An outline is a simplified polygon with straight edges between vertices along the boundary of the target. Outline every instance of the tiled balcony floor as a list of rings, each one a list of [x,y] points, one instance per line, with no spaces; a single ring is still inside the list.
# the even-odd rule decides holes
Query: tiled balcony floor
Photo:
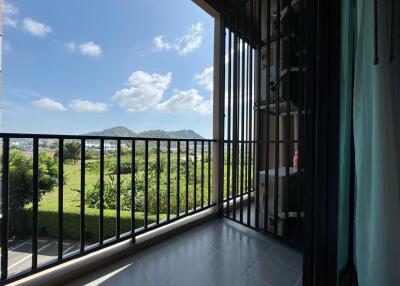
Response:
[[[260,285],[278,286],[283,285],[301,285],[302,254],[266,236],[227,219],[215,219],[140,252],[117,263],[109,266],[69,283],[70,286],[85,285],[110,285],[114,286],[125,285],[155,286],[168,285],[188,285],[192,286],[199,285],[249,285],[253,286]]]

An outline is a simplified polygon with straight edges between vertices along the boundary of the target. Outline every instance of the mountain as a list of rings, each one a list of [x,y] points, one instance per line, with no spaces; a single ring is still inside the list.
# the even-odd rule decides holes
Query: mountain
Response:
[[[133,137],[137,136],[137,134],[131,130],[125,127],[121,126],[116,126],[118,127],[114,127],[106,129],[102,131],[91,132],[84,135],[97,136],[109,136],[128,137]]]
[[[109,128],[102,131],[91,132],[84,135],[97,136],[104,136],[127,137],[137,137],[158,138],[184,139],[204,139],[202,136],[192,130],[167,131],[163,130],[149,130],[136,133],[128,128],[121,126]]]
[[[138,137],[160,138],[170,138],[177,139],[175,138],[182,139],[204,139],[202,136],[192,130],[183,130],[175,131],[155,130],[147,130],[149,131],[144,131],[137,134]]]

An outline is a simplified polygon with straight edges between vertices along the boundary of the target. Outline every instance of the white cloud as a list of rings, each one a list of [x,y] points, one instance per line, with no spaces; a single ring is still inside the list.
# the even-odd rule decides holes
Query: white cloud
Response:
[[[77,46],[75,42],[69,42],[65,44],[65,47],[70,50],[73,51],[75,50]]]
[[[49,98],[41,98],[41,99],[33,101],[32,104],[34,107],[44,109],[59,111],[65,111],[66,109],[63,105],[62,103],[56,101]]]
[[[80,51],[83,55],[87,55],[93,57],[97,57],[101,56],[102,52],[101,47],[95,43],[90,41],[90,42],[85,43],[80,45],[79,47]]]
[[[210,67],[206,68],[201,72],[202,73],[196,75],[194,79],[198,81],[198,84],[204,87],[208,90],[212,92],[213,92],[213,80],[214,82],[213,73],[213,66]],[[225,69],[228,70],[229,57],[229,53],[225,55]],[[233,61],[233,58],[234,51],[232,48],[231,50],[231,57]],[[240,45],[240,52],[242,48]]]
[[[151,74],[141,71],[136,71],[127,79],[131,87],[117,91],[113,97],[113,100],[117,102],[122,107],[131,112],[137,112],[144,111],[158,104],[161,100],[165,90],[168,88],[172,78],[172,74],[168,73],[164,75],[156,74]]]
[[[15,4],[9,3],[6,1],[4,1],[3,6],[3,13],[6,15],[17,15],[19,11],[18,12],[18,8],[14,5]]]
[[[208,100],[204,99],[199,105],[195,106],[193,110],[198,113],[203,114],[211,114],[213,110],[213,100],[211,99]]]
[[[158,35],[160,36],[156,36],[153,40],[153,44],[156,50],[160,51],[165,50],[170,50],[174,46],[164,40],[164,36]]]
[[[201,86],[203,86],[208,90],[212,92],[213,90],[213,67],[209,67],[205,69],[204,68],[203,72],[195,76],[195,78]]]
[[[19,12],[17,6],[14,5],[14,4],[6,2],[3,2],[3,15],[4,17],[3,22],[4,26],[13,27],[11,28],[16,28],[18,23],[17,17]]]
[[[51,27],[39,22],[34,20],[30,18],[25,18],[23,21],[23,29],[28,32],[34,36],[40,37],[44,37],[51,32],[52,32],[52,28]]]
[[[3,46],[3,50],[7,53],[9,53],[13,51],[13,48],[10,42],[6,41],[4,41]]]
[[[87,100],[74,99],[69,106],[74,110],[78,112],[100,112],[105,111],[108,109],[109,105],[105,103],[95,102],[94,102]]]
[[[164,36],[160,35],[156,36],[153,40],[153,45],[156,51],[170,50],[173,49],[177,51],[181,55],[186,55],[190,53],[194,50],[200,47],[202,42],[203,36],[203,24],[198,22],[191,26],[185,35],[179,38],[172,42],[167,41]]]
[[[186,35],[180,39],[179,43],[180,49],[179,47],[178,51],[180,54],[185,55],[190,53],[195,49],[199,48],[200,47],[202,42],[203,24],[202,24],[198,22],[198,23],[193,24]]]
[[[203,97],[199,95],[197,89],[191,89],[186,91],[180,91],[178,92],[167,100],[158,104],[156,107],[159,110],[166,112],[194,112],[204,114],[210,114],[212,111],[212,100],[207,100]]]

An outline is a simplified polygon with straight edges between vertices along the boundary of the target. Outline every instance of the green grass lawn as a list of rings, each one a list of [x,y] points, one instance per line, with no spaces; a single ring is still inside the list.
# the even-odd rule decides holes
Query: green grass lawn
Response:
[[[197,162],[196,182],[194,168],[193,153],[190,153],[190,159],[186,162],[186,154],[184,150],[180,155],[179,188],[179,207],[180,213],[194,208],[195,202],[197,207],[203,203],[206,205],[209,200],[208,193],[213,194],[212,187],[208,183],[212,183],[213,179],[208,177],[209,170],[208,155],[205,153],[204,170],[200,157]],[[80,239],[80,199],[81,177],[81,165],[79,160],[64,162],[64,176],[66,180],[63,189],[63,221],[65,238]],[[99,230],[99,209],[90,206],[98,205],[98,189],[94,188],[100,178],[99,165],[99,158],[95,153],[94,159],[85,160],[86,165],[85,178],[85,190],[88,200],[85,205],[85,236],[89,242],[98,240]],[[38,225],[40,235],[58,237],[59,198],[58,185],[53,190],[43,195],[39,202]],[[107,202],[108,209],[104,209],[104,227],[105,239],[115,236],[116,224],[115,195],[115,184],[110,185],[110,176],[115,176],[116,154],[108,153],[105,157],[105,171],[104,176],[106,183],[104,197]],[[130,154],[123,154],[121,158],[121,170],[127,174],[121,174],[121,233],[127,232],[131,230],[130,191],[131,174],[130,165]],[[136,198],[135,224],[136,228],[143,226],[144,222],[143,212],[144,208],[144,154],[136,153]],[[157,167],[156,160],[156,152],[149,150],[148,181],[148,223],[155,222],[156,206],[156,171]],[[167,169],[167,153],[160,153],[160,220],[166,219],[167,207]],[[177,211],[178,190],[177,183],[177,153],[172,153],[171,157],[170,172],[170,213],[174,215]],[[20,229],[21,236],[30,231],[31,225],[31,204],[27,204],[21,218],[26,222],[20,221],[17,225]],[[247,167],[244,171],[244,189],[246,189]],[[225,197],[228,183],[225,176],[224,181]],[[225,163],[224,171],[226,177],[228,167]],[[241,187],[240,176],[238,177],[237,185]],[[186,171],[188,161],[189,169],[188,178]],[[212,163],[209,175],[213,176]],[[201,181],[202,173],[204,174],[204,182]],[[234,182],[230,182],[231,188]]]
[[[80,190],[80,162],[76,163],[69,163],[64,165],[64,175],[67,179],[67,183],[64,186],[63,198],[64,226],[64,236],[73,239],[79,239],[80,221],[80,193],[75,190]],[[43,235],[58,236],[58,192],[56,187],[55,190],[44,195],[39,204],[39,230]],[[99,218],[99,210],[85,206],[85,220],[86,236],[88,240],[95,240],[98,238]],[[116,222],[116,210],[105,209],[104,212],[104,228],[105,238],[109,238],[115,236]],[[131,215],[130,211],[121,211],[121,228],[122,232],[126,232],[130,231],[131,219]],[[99,179],[99,173],[86,171],[85,178],[87,189],[92,188]],[[142,212],[135,212],[135,222],[137,227],[143,226],[144,217]],[[149,222],[155,222],[155,215],[149,215]],[[106,171],[105,177],[111,173]],[[129,178],[129,175],[123,175],[123,177]],[[161,218],[166,217],[162,214]],[[89,163],[91,160],[87,160]]]
[[[80,169],[80,161],[76,162],[68,162],[64,164],[64,177],[68,179],[64,186],[63,199],[64,227],[64,236],[75,239],[79,239],[80,221],[80,195],[79,191],[81,186]],[[58,188],[56,187],[53,191],[45,194],[42,198],[39,204],[39,230],[43,235],[58,236]],[[98,236],[99,222],[99,210],[85,205],[85,219],[86,237],[90,240],[96,241]],[[104,229],[106,238],[115,236],[116,220],[116,211],[112,209],[104,209]],[[100,175],[98,170],[91,170],[88,167],[85,174],[86,190],[92,189],[99,179]],[[185,196],[186,184],[184,170],[180,174],[180,210],[185,211],[186,197]],[[131,211],[121,211],[121,228],[122,232],[126,232],[130,231],[131,219]],[[192,173],[189,178],[189,209],[193,208],[194,204],[194,178]],[[197,164],[197,204],[200,205],[201,201],[200,179],[201,175],[201,166],[199,161]],[[205,163],[204,196],[204,202],[207,203],[208,199],[208,181],[206,177],[208,172],[208,167]],[[135,221],[136,227],[141,227],[144,223],[143,212],[135,211]],[[176,197],[175,188],[171,192],[171,213],[176,212]],[[149,214],[148,219],[150,223],[155,221],[155,214],[156,210],[153,203],[153,207],[149,205]],[[155,198],[155,187],[153,183],[149,187],[149,197]],[[165,211],[166,200],[166,194],[163,192],[160,199]],[[130,182],[131,174],[122,174],[121,179]],[[107,179],[113,172],[105,168],[104,178]],[[176,171],[171,170],[171,181],[176,180]],[[87,166],[97,161],[99,160],[86,160]],[[155,161],[156,157],[150,154],[149,161]],[[161,214],[160,219],[166,218],[166,214]],[[181,161],[181,168],[186,162]],[[163,188],[165,191],[166,187],[164,184]],[[167,155],[163,154],[161,158]]]

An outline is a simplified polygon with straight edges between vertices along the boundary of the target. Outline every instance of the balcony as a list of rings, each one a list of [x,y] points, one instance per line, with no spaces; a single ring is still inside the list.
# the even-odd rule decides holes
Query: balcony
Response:
[[[217,195],[213,187],[213,140],[110,137],[87,136],[8,134],[1,135],[2,159],[2,209],[1,274],[3,283],[44,275],[46,281],[52,281],[45,272],[53,273],[64,282],[87,272],[68,272],[68,264],[84,265],[90,273],[70,283],[77,285],[93,280],[123,285],[126,279],[138,279],[147,285],[184,285],[190,277],[202,285],[227,285],[232,283],[256,282],[262,285],[301,285],[302,256],[299,250],[266,235],[263,223],[256,232],[255,220],[260,220],[256,208],[254,189],[243,190],[234,196],[225,190],[224,209],[225,219],[217,218]],[[15,178],[15,156],[21,152],[14,140],[23,141],[32,151],[23,153],[31,168],[31,186],[32,202],[24,207],[22,217],[9,204],[14,203],[17,189],[11,184]],[[50,152],[45,142],[51,143],[56,164],[57,182],[50,193],[57,197],[56,210],[49,211],[43,199],[43,183],[46,171],[42,165],[44,159],[42,155]],[[79,190],[69,189],[66,179],[70,166],[80,166],[76,179]],[[79,196],[78,213],[72,214],[66,199],[74,190]],[[97,191],[98,205],[94,206],[90,202],[93,198],[93,175],[98,174]],[[79,157],[72,161],[68,156],[68,144],[75,144],[79,151]],[[115,259],[97,257],[102,251],[118,257],[127,256],[123,260],[110,265]],[[115,179],[115,200],[110,202],[109,193],[113,190],[109,183]],[[94,254],[97,266],[93,272],[93,259]],[[246,228],[244,221],[250,217],[250,223]],[[68,275],[58,274],[60,270],[67,271]],[[204,279],[198,280],[193,278],[194,273],[199,279],[204,274]],[[116,162],[110,170],[110,161]],[[115,178],[105,176],[111,172]],[[96,162],[99,168],[92,168]],[[128,189],[124,187],[129,180]],[[237,217],[239,223],[233,221]]]
[[[302,14],[294,1],[274,1],[231,1],[223,1],[232,8],[220,12],[215,21],[215,39],[213,139],[187,139],[0,133],[1,167],[1,284],[17,282],[38,285],[134,284],[143,285],[302,285],[304,233],[307,211],[310,222],[312,209],[304,207],[306,191],[305,177],[307,162],[312,156],[305,156],[299,161],[297,155],[309,153],[314,130],[308,126],[315,113],[304,90],[305,57],[302,33],[292,32],[296,45],[280,35],[280,27],[272,17],[285,9],[293,16]],[[269,6],[267,15],[263,15],[270,2],[277,2],[274,13]],[[277,27],[275,32],[265,27],[264,22]]]

